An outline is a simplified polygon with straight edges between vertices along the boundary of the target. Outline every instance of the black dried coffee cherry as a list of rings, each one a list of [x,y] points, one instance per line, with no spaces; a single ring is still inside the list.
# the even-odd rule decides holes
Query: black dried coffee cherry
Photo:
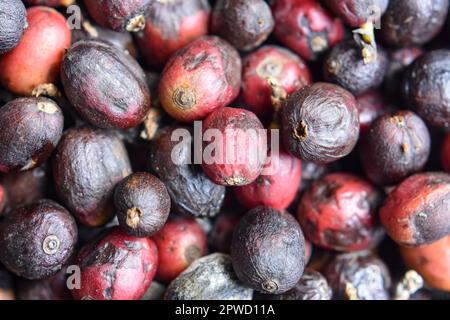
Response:
[[[154,176],[148,173],[141,172],[130,175],[117,185],[114,196],[114,201],[117,212],[118,221],[122,228],[124,228],[128,234],[139,237],[144,237],[151,236],[162,228],[167,220],[170,212],[170,197],[164,183]]]
[[[305,262],[305,242],[303,234],[298,223],[293,216],[286,212],[281,212],[268,207],[259,207],[249,211],[240,221],[234,232],[231,248],[231,255],[235,272],[241,281],[255,290],[265,293],[278,294],[283,293],[291,289],[296,285],[303,273]]]
[[[431,125],[442,128],[446,128],[450,126],[450,92],[448,88],[450,87],[450,50],[436,50],[428,53],[417,59],[407,71],[404,76],[402,87],[402,94],[416,112]]]
[[[131,169],[127,153],[124,145],[120,138],[113,133],[103,130],[83,127],[66,131],[58,147],[53,163],[53,172],[56,189],[59,196],[81,223],[94,227],[103,225],[110,220],[114,213],[112,198],[115,185],[131,173]]]
[[[431,145],[431,139],[427,128],[423,120],[414,113],[410,111],[399,111],[391,115],[385,115],[377,119],[370,129],[364,140],[361,150],[361,155],[362,163],[366,176],[371,180],[376,183],[384,185],[392,185],[400,182],[410,175],[421,171],[427,162],[430,153]]]
[[[150,94],[146,81],[145,73],[136,61],[129,55],[107,43],[95,40],[84,40],[74,44],[66,54],[63,60],[61,70],[61,78],[67,97],[74,107],[86,121],[100,128],[115,128],[126,129],[138,126],[144,119],[151,105]]]
[[[212,12],[211,23],[212,32],[220,36],[231,43],[235,47],[240,50],[248,51],[257,47],[268,38],[274,27],[274,20],[269,5],[263,0],[217,0]]]
[[[294,155],[304,160],[322,163],[327,163],[335,161],[349,154],[353,149],[358,139],[360,127],[355,97],[348,91],[336,85],[325,83],[317,83],[297,91],[289,97],[282,111],[282,136],[285,147]]]
[[[16,47],[21,39],[24,32],[28,25],[26,17],[27,16],[25,7],[22,1],[18,0],[0,0],[0,55],[11,50]]]
[[[382,48],[378,47],[376,55],[364,57],[359,46],[352,40],[348,40],[336,45],[328,55],[324,63],[324,70],[325,78],[329,81],[338,84],[351,92],[355,95],[359,95],[364,93],[371,89],[375,88],[381,85],[386,74],[388,66],[388,61],[386,53]]]
[[[0,223],[0,261],[12,272],[19,276],[29,279],[42,279],[56,274],[68,260],[73,253],[77,239],[77,227],[74,219],[67,210],[58,204],[50,200],[42,200],[33,204],[19,208]]]
[[[13,100],[8,103],[0,109],[0,172],[22,171],[31,169],[40,165],[46,161],[58,143],[62,134],[64,123],[63,113],[57,104],[53,101],[46,98],[40,97],[38,98],[21,98]]]
[[[163,181],[167,188],[175,211],[196,216],[214,216],[219,212],[224,200],[225,192],[225,187],[214,184],[205,174],[200,165],[194,164],[193,149],[193,136],[187,127],[169,127],[162,130],[152,143],[150,158],[150,169],[157,177]],[[175,158],[172,159],[172,151],[176,151],[173,154]]]
[[[381,34],[383,41],[391,46],[402,47],[420,46],[434,38],[441,30],[445,22],[449,7],[449,0],[392,0],[381,20]]]

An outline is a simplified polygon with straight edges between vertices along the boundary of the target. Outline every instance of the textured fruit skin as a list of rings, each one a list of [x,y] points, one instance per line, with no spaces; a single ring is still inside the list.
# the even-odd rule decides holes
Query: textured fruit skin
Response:
[[[146,238],[139,238],[128,235],[122,230],[116,227],[109,230],[108,233],[96,241],[82,248],[78,255],[78,264],[81,269],[81,288],[72,290],[73,298],[79,300],[137,300],[141,299],[149,287],[156,272],[158,261],[158,257],[157,248],[153,240]]]
[[[256,114],[262,120],[270,119],[274,112],[271,99],[272,93],[272,89],[268,82],[267,78],[269,77],[273,79],[289,94],[312,83],[312,77],[308,67],[300,58],[290,51],[281,47],[272,45],[268,45],[258,49],[244,57],[243,61],[242,82],[242,99],[248,109]]]
[[[282,43],[298,54],[303,58],[307,60],[316,60],[320,54],[326,51],[342,40],[344,36],[344,26],[340,19],[332,17],[317,1],[311,0],[276,0],[272,6],[272,10],[275,21],[274,36]]]
[[[419,273],[424,279],[428,286],[438,290],[450,292],[450,236],[447,236],[442,239],[428,245],[411,248],[407,247],[400,247],[400,252],[405,263],[408,267],[413,269]]]
[[[65,50],[70,47],[71,39],[71,32],[64,17],[58,12],[50,7],[29,7],[27,14],[28,27],[25,31],[19,45],[12,50],[0,57],[0,83],[6,88],[12,92],[22,95],[31,95],[34,89],[43,84],[53,83],[58,79],[60,66]]]
[[[264,295],[262,298],[265,300],[331,300],[332,296],[332,291],[325,277],[320,273],[312,269],[306,268],[299,282],[290,290],[282,294],[278,295]]]
[[[407,177],[422,170],[429,158],[431,146],[431,139],[426,125],[421,118],[411,111],[399,111],[389,115],[385,115],[377,119],[371,127],[361,147],[361,159],[363,168],[366,176],[372,181],[381,185],[393,185],[398,183]]]
[[[213,217],[221,210],[225,195],[225,187],[214,184],[205,174],[200,165],[193,165],[194,159],[192,155],[193,142],[192,133],[188,127],[168,127],[161,130],[159,134],[152,142],[149,162],[150,171],[163,181],[168,191],[172,201],[172,207],[174,211],[199,217]],[[176,159],[172,159],[172,151],[177,150],[176,154]],[[182,137],[177,135],[177,131],[187,135]]]
[[[58,273],[51,277],[39,280],[33,280],[19,279],[17,286],[17,300],[72,300],[72,296],[69,289],[67,287],[67,277],[69,276],[66,272],[68,267],[63,267]]]
[[[403,96],[412,108],[424,119],[431,125],[440,128],[447,128],[450,124],[450,94],[447,89],[450,84],[450,50],[437,50],[427,53],[415,61],[407,71],[403,78],[402,91]]]
[[[3,266],[0,266],[0,301],[11,300],[15,300],[15,291],[14,280],[12,274],[7,271]]]
[[[172,55],[178,50],[198,38],[208,34],[208,26],[210,14],[210,6],[207,0],[174,0],[170,1],[155,1],[151,3],[147,14],[145,30],[137,34],[137,42],[144,62],[151,67],[161,69]]]
[[[197,260],[174,280],[168,287],[164,296],[164,300],[252,300],[253,290],[242,284],[236,276],[233,270],[231,259],[229,255],[219,253],[215,253],[201,258]]]
[[[239,222],[242,214],[238,214],[233,211],[231,212],[224,212],[220,214],[214,222],[213,228],[209,234],[211,246],[215,250],[213,251],[229,254],[234,230]]]
[[[128,129],[137,126],[143,121],[151,106],[150,93],[146,83],[145,73],[134,59],[120,50],[103,42],[92,40],[84,40],[73,45],[64,57],[61,70],[61,78],[67,97],[79,114],[88,122],[98,127],[107,129],[112,128]]]
[[[205,36],[194,41],[175,53],[166,65],[161,78],[159,88],[159,96],[161,104],[169,115],[180,121],[187,122],[203,119],[214,110],[231,102],[238,96],[241,83],[241,62],[238,52],[226,42],[215,36]]]
[[[447,173],[450,173],[450,135],[448,134],[445,139],[442,147],[441,156],[442,165],[444,169]]]
[[[268,157],[267,164],[263,167],[268,170],[272,164],[275,167],[266,174],[262,174],[253,182],[249,185],[238,187],[234,189],[236,197],[245,207],[251,209],[260,206],[266,206],[281,210],[286,209],[293,201],[299,189],[301,181],[301,161],[283,150],[276,153],[270,152]]]
[[[355,95],[360,95],[370,90],[380,86],[387,72],[388,64],[387,54],[380,46],[377,50],[377,58],[366,64],[362,57],[360,49],[353,40],[348,40],[340,43],[335,46],[328,55],[324,63],[324,75],[326,80],[337,84],[350,91]]]
[[[391,238],[400,245],[409,246],[416,246],[430,244],[450,234],[450,207],[447,200],[450,195],[450,176],[443,173],[424,173],[414,175],[408,178],[401,183],[391,192],[380,210],[380,219],[385,229]]]
[[[0,172],[22,171],[31,169],[40,165],[47,160],[54,149],[57,145],[62,135],[64,123],[63,113],[57,104],[49,99],[41,97],[37,98],[19,98],[11,101],[0,109]]]
[[[136,30],[134,28],[130,29],[130,23],[132,19],[141,16],[144,18],[152,0],[129,0],[125,1],[119,0],[84,0],[84,3],[89,14],[99,25],[109,28],[112,30],[121,32],[130,31],[137,31],[142,30],[143,26],[139,26]]]
[[[298,209],[297,216],[306,238],[314,244],[327,249],[346,252],[364,250],[374,245],[378,239],[378,221],[376,215],[376,211],[382,199],[379,191],[368,182],[352,174],[340,173],[331,173],[314,182],[310,188],[306,191],[301,199]]]
[[[241,281],[248,286],[263,293],[280,294],[293,288],[302,276],[305,264],[305,242],[302,231],[298,223],[290,214],[266,207],[259,207],[249,211],[240,221],[234,233],[231,249],[231,255],[235,272]]]
[[[77,229],[76,222],[67,210],[58,204],[50,200],[41,200],[33,204],[19,208],[13,214],[9,215],[0,223],[0,262],[12,272],[19,276],[29,279],[40,279],[49,277],[57,273],[68,260],[73,253],[77,239]]]
[[[371,20],[375,16],[379,14],[380,18],[384,14],[389,4],[389,0],[324,0],[325,4],[339,17],[348,25],[355,28],[361,26],[365,23]]]
[[[347,155],[352,151],[359,137],[359,118],[356,99],[350,92],[336,85],[325,83],[316,83],[297,91],[289,97],[282,111],[281,119],[282,127],[281,133],[284,145],[290,153],[303,160],[321,163],[329,163],[338,160]]]
[[[350,288],[355,289],[356,298],[360,300],[389,300],[389,293],[391,282],[389,271],[386,265],[377,257],[367,251],[351,253],[337,255],[328,265],[325,270],[324,274],[333,291],[333,299],[346,300],[350,298],[346,292]]]
[[[142,172],[131,174],[117,185],[114,196],[114,201],[120,226],[130,235],[138,237],[147,237],[152,235],[161,229],[167,220],[170,212],[170,196],[163,182],[151,174]]]
[[[390,1],[388,8],[382,18],[381,23],[382,27],[380,31],[382,40],[390,46],[399,47],[406,47],[419,46],[424,44],[432,39],[437,35],[444,25],[447,15],[450,3],[446,0],[397,0],[395,1]],[[412,19],[407,19],[411,17],[415,17]]]
[[[53,162],[53,173],[56,190],[59,196],[79,221],[87,226],[98,227],[109,221],[114,212],[112,201],[113,190],[116,184],[131,173],[131,168],[124,143],[111,132],[85,127],[66,131],[57,149]]]
[[[261,173],[267,157],[267,143],[266,134],[263,130],[263,126],[255,114],[247,110],[236,108],[225,107],[212,112],[203,122],[203,133],[204,137],[202,167],[206,174],[214,183],[225,186],[240,186],[249,184],[255,180]],[[206,137],[211,134],[213,138],[216,133],[222,136],[222,141],[208,142]],[[218,150],[214,153],[208,153],[209,147]]]
[[[378,90],[371,90],[362,95],[356,97],[357,101],[357,106],[359,114],[360,130],[361,134],[366,134],[369,130],[372,124],[376,119],[382,115],[387,112],[388,107],[383,94]]]
[[[156,274],[157,280],[165,283],[169,283],[174,279],[194,261],[203,256],[207,253],[207,238],[205,233],[199,224],[193,218],[174,218],[169,220],[159,232],[152,237],[158,249],[158,254],[159,260],[158,269]]]
[[[0,55],[11,50],[17,46],[21,39],[24,32],[27,27],[27,15],[26,10],[21,0],[0,0],[0,22],[1,26],[0,35]]]
[[[215,2],[211,17],[211,31],[228,41],[239,50],[246,51],[252,50],[262,44],[268,37],[274,27],[274,20],[269,5],[263,0],[255,0],[251,1],[241,0],[219,0]]]

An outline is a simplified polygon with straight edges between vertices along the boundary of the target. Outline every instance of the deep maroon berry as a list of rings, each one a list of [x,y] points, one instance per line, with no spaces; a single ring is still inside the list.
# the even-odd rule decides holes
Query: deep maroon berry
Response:
[[[346,24],[352,27],[359,27],[368,22],[377,22],[372,20],[383,15],[387,8],[389,0],[325,0],[326,5],[338,16],[343,19]]]
[[[371,90],[360,96],[356,97],[357,101],[357,107],[359,112],[360,130],[362,134],[368,132],[373,122],[380,116],[387,112],[388,106],[383,94],[377,90]]]

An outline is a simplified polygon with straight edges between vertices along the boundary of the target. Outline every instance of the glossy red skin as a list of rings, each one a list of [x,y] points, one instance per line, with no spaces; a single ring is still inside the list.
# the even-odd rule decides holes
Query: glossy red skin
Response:
[[[255,113],[261,119],[265,119],[271,116],[273,112],[271,97],[272,95],[272,89],[267,80],[268,77],[275,79],[282,88],[289,94],[312,83],[312,77],[308,67],[303,60],[288,50],[277,46],[269,45],[261,48],[247,55],[243,60],[242,91],[242,98],[248,109]]]
[[[263,126],[255,114],[247,110],[236,108],[225,107],[217,110],[210,114],[203,122],[203,138],[204,142],[202,167],[207,176],[216,184],[227,186],[240,186],[249,184],[256,180],[261,173],[267,157],[267,144],[266,133],[262,131]],[[219,139],[216,143],[207,141],[209,133],[216,131],[217,129],[223,139]],[[210,154],[215,155],[221,155],[221,158],[208,159]],[[216,152],[208,152],[212,149],[216,149]],[[214,140],[214,135],[209,139]]]
[[[275,21],[275,26],[274,35],[279,41],[297,53],[303,58],[309,60],[313,60],[317,59],[318,55],[330,48],[342,40],[344,36],[344,27],[342,21],[334,17],[327,11],[315,0],[276,0],[272,6],[272,10]],[[312,50],[310,42],[316,33],[326,40],[327,44],[322,50]]]
[[[211,243],[215,250],[219,252],[229,254],[230,252],[231,245],[233,234],[235,228],[238,224],[242,216],[242,214],[224,212],[218,216],[215,222],[212,230],[210,234],[211,239]]]
[[[275,169],[267,174],[261,174],[255,181],[248,185],[240,187],[234,189],[236,197],[246,208],[251,209],[260,206],[265,206],[274,208],[282,211],[288,207],[295,198],[301,182],[301,161],[288,153],[284,151],[280,150],[278,154],[269,154],[267,163],[264,168],[269,169],[272,162]]]
[[[201,226],[197,223],[195,219],[189,218],[178,218],[174,219],[169,219],[166,224],[153,238],[158,248],[159,263],[156,275],[157,279],[165,283],[169,283],[174,279],[191,264],[194,260],[203,256],[207,253],[207,237]]]
[[[153,240],[146,238],[137,238],[128,235],[117,227],[115,227],[108,232],[103,238],[82,248],[78,256],[78,263],[81,269],[81,288],[72,290],[73,299],[86,300],[136,300],[141,299],[148,289],[156,272],[158,261],[158,257],[157,248]]]
[[[6,192],[3,186],[1,184],[0,187],[0,215],[1,215],[6,205]]]
[[[22,95],[31,95],[33,90],[39,85],[49,83],[53,83],[58,79],[61,62],[66,49],[70,48],[71,40],[71,31],[68,26],[64,17],[57,11],[48,7],[38,6],[29,8],[27,12],[28,27],[24,33],[22,39],[17,47],[5,54],[0,56],[0,83],[6,88],[12,92]]]
[[[442,147],[441,154],[441,159],[442,165],[444,169],[447,173],[450,173],[450,134],[448,134],[445,139]]]
[[[126,31],[126,27],[128,20],[145,13],[149,6],[151,0],[129,0],[125,1],[119,0],[84,0],[84,3],[90,16],[100,25],[115,31]]]
[[[389,236],[397,243],[406,246],[416,246],[430,244],[444,237],[450,233],[450,209],[447,203],[450,195],[450,176],[444,173],[422,173],[411,176],[398,185],[389,195],[379,212],[381,222]]]
[[[178,1],[174,4],[170,2],[164,3],[156,1],[152,3],[146,21],[146,25],[144,31],[138,34],[136,38],[142,58],[147,65],[157,69],[162,69],[172,54],[186,45],[198,38],[208,34],[208,25],[210,13],[210,8],[207,2],[200,0],[184,0]]]
[[[387,112],[387,105],[381,92],[377,90],[372,90],[356,98],[357,102],[357,108],[359,112],[360,132],[363,134],[368,132],[372,123],[380,116]]]
[[[380,196],[377,190],[368,182],[354,175],[343,173],[335,173],[327,175],[315,182],[302,198],[299,205],[297,216],[307,239],[314,244],[324,248],[348,252],[364,250],[373,245],[375,240],[377,225],[376,215],[374,210]]]
[[[400,247],[400,252],[406,265],[410,268],[418,272],[424,279],[427,285],[435,289],[450,292],[450,235],[429,245],[421,246],[413,248],[405,247]]]
[[[205,36],[194,41],[174,54],[167,64],[162,74],[159,86],[159,96],[161,104],[169,115],[180,121],[187,122],[203,119],[214,110],[224,106],[233,101],[239,94],[241,82],[241,63],[238,52],[226,42],[215,36]]]

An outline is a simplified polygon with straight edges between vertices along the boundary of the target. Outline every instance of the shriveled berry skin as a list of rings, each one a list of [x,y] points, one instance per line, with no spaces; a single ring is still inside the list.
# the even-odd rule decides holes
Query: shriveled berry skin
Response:
[[[104,27],[107,27],[113,30],[122,32],[126,31],[135,32],[142,30],[145,26],[145,16],[152,0],[129,0],[125,1],[119,0],[84,0],[84,3],[90,16],[100,25]]]
[[[409,47],[422,45],[434,38],[440,31],[444,25],[447,15],[450,3],[446,0],[397,0],[395,1],[390,1],[388,8],[382,18],[381,22],[382,28],[380,29],[382,40],[390,46],[401,47]]]
[[[450,173],[450,134],[448,134],[445,139],[442,147],[441,156],[442,165],[444,169],[447,173]]]
[[[131,169],[127,153],[124,144],[117,136],[110,132],[86,127],[66,130],[57,149],[53,162],[53,173],[56,190],[59,196],[80,222],[88,226],[95,227],[103,225],[110,220],[114,212],[112,202],[113,190],[116,184],[131,173]]]
[[[253,182],[249,185],[238,187],[234,189],[236,197],[245,207],[251,209],[260,206],[266,206],[281,210],[286,209],[293,201],[299,189],[301,181],[301,161],[283,150],[280,150],[276,153],[270,151],[267,162],[263,170],[268,172],[262,174]]]
[[[109,230],[107,234],[93,243],[89,244],[82,248],[78,255],[78,263],[81,269],[81,284],[80,289],[72,289],[73,299],[82,300],[137,300],[141,299],[149,287],[156,272],[158,261],[158,255],[156,246],[153,240],[149,238],[139,238],[128,235],[119,228],[116,227]]]
[[[382,48],[378,47],[376,58],[373,58],[370,62],[366,63],[361,54],[361,50],[353,40],[349,40],[340,43],[333,48],[326,58],[324,65],[324,75],[327,81],[338,84],[351,92],[355,95],[360,95],[370,90],[380,86],[387,72],[388,64],[387,54]]]
[[[15,295],[14,284],[14,280],[12,274],[6,270],[3,266],[0,265],[0,301],[13,300],[15,300],[16,296]]]
[[[208,34],[208,28],[210,13],[210,6],[207,0],[172,0],[170,1],[153,1],[147,13],[145,29],[136,36],[140,51],[144,62],[151,67],[161,69],[172,55],[178,50],[200,37]]]
[[[203,131],[204,139],[202,167],[206,174],[214,183],[225,186],[240,186],[247,185],[253,182],[261,173],[267,157],[267,143],[266,134],[263,130],[263,126],[255,114],[247,110],[236,108],[225,107],[212,112],[203,122]],[[205,141],[214,138],[216,134],[221,136],[213,142]],[[211,152],[211,149],[216,150],[216,152]]]
[[[303,58],[309,60],[316,60],[320,54],[326,51],[342,40],[344,36],[344,26],[340,19],[332,17],[330,13],[323,8],[317,1],[311,0],[275,0],[272,6],[272,10],[275,21],[274,36],[282,43],[298,54]]]
[[[333,298],[337,299],[380,300],[388,300],[391,281],[389,271],[385,264],[377,257],[367,251],[362,252],[342,254],[335,257],[327,266],[324,274],[333,291]]]
[[[159,232],[152,237],[158,249],[159,264],[156,275],[157,279],[165,283],[169,283],[174,279],[193,262],[207,253],[207,238],[205,233],[199,224],[194,218],[174,218],[169,220]]]
[[[61,77],[67,97],[74,107],[83,118],[91,124],[101,128],[114,128],[127,129],[138,126],[143,121],[151,106],[150,93],[146,83],[145,73],[134,59],[120,50],[103,42],[92,40],[85,40],[74,44],[66,54],[63,61],[61,71]]]
[[[25,7],[21,0],[0,0],[0,22],[1,26],[0,35],[0,55],[11,50],[16,47],[21,39],[24,32],[28,25],[27,22],[27,15]]]
[[[305,264],[305,242],[303,234],[297,221],[288,213],[265,207],[259,207],[249,211],[240,221],[234,233],[231,249],[231,255],[234,269],[240,280],[248,286],[263,293],[280,294],[292,289],[300,279],[303,273]]]
[[[255,113],[262,120],[270,119],[274,112],[271,99],[272,93],[272,89],[268,82],[268,78],[273,79],[289,94],[312,83],[312,77],[308,67],[300,58],[290,51],[281,47],[272,45],[267,45],[247,55],[243,60],[242,83],[242,98],[248,109]]]
[[[200,217],[213,217],[219,212],[224,200],[225,192],[225,187],[214,184],[205,174],[200,165],[193,164],[195,159],[192,154],[193,142],[192,133],[188,127],[168,127],[161,130],[159,134],[152,142],[150,154],[149,166],[151,170],[165,185],[171,198],[174,211]],[[172,152],[176,149],[175,158],[172,158]]]
[[[382,115],[387,112],[388,107],[383,95],[380,91],[376,90],[371,90],[360,96],[356,97],[357,101],[357,106],[359,113],[360,130],[361,134],[366,134],[369,130],[372,124],[376,119]]]
[[[350,92],[336,85],[325,83],[315,83],[296,92],[289,97],[282,111],[281,119],[282,127],[281,133],[284,145],[292,154],[303,160],[321,163],[329,163],[343,158],[352,151],[358,139],[360,127],[356,99]]]
[[[352,174],[340,173],[331,173],[313,183],[310,189],[306,191],[301,200],[298,208],[297,217],[308,240],[321,247],[345,252],[362,250],[374,245],[378,239],[378,226],[376,212],[382,199],[379,191],[368,182]]]
[[[413,63],[404,76],[402,87],[402,93],[405,99],[415,111],[431,125],[442,128],[446,128],[450,126],[450,93],[447,88],[450,86],[450,50],[436,50],[425,54]]]
[[[364,171],[367,177],[372,181],[381,185],[393,185],[398,183],[410,175],[421,171],[425,165],[430,154],[431,144],[431,139],[426,125],[421,118],[411,111],[399,111],[389,115],[385,115],[376,120],[366,136],[361,148],[361,159]]]
[[[399,244],[406,246],[416,246],[430,244],[450,234],[450,204],[447,202],[450,195],[450,176],[445,173],[423,173],[414,175],[408,178],[401,183],[389,194],[387,199],[380,210],[380,219],[385,229],[391,238]]]
[[[171,57],[162,74],[159,87],[159,93],[160,103],[171,116],[179,121],[188,122],[203,119],[214,110],[231,102],[238,96],[241,83],[241,62],[238,52],[228,43],[215,36],[205,36],[194,41],[177,52]]]
[[[325,4],[339,17],[343,19],[345,23],[351,27],[359,27],[367,22],[375,22],[373,20],[375,16],[381,17],[385,12],[389,4],[389,0],[324,0]]]
[[[12,272],[19,276],[29,279],[40,279],[52,276],[57,273],[68,260],[73,253],[77,239],[77,227],[75,221],[68,211],[58,204],[50,200],[42,200],[33,204],[19,208],[12,214],[7,216],[0,224],[0,261]]]
[[[329,285],[325,277],[320,273],[312,269],[307,268],[303,274],[299,282],[290,290],[282,294],[278,295],[265,295],[264,299],[265,298],[271,300],[331,300],[332,296],[332,290]]]
[[[0,83],[6,88],[12,92],[22,95],[33,95],[33,90],[38,89],[39,85],[53,83],[58,79],[60,66],[65,50],[70,47],[71,39],[71,33],[64,17],[57,11],[51,8],[38,6],[27,9],[27,16],[28,26],[18,46],[4,55],[0,56]]]
[[[236,276],[233,270],[231,259],[229,255],[219,253],[215,253],[196,260],[193,264],[178,276],[175,280],[171,282],[166,291],[164,297],[165,300],[252,300],[253,290],[242,284]]]
[[[54,149],[57,145],[62,135],[64,123],[63,113],[57,104],[53,101],[46,98],[40,97],[38,98],[19,98],[11,101],[0,109],[0,172],[22,171],[31,169],[40,165],[47,160]]]
[[[210,243],[214,251],[229,254],[234,230],[241,219],[241,215],[234,212],[222,212],[217,218],[214,222],[213,228],[210,233]]]
[[[406,265],[419,273],[424,279],[428,286],[438,290],[450,292],[450,236],[447,236],[431,244],[412,248],[408,247],[400,247],[401,254]]]
[[[225,39],[238,49],[244,51],[248,51],[257,47],[265,41],[274,28],[274,20],[269,5],[263,0],[255,0],[251,1],[241,0],[216,0],[212,13],[211,20],[211,31]]]
[[[70,275],[66,273],[68,267],[63,267],[58,273],[51,277],[43,279],[37,280],[33,280],[19,279],[17,286],[17,300],[72,300],[72,296],[67,286],[67,277]]]
[[[140,237],[147,237],[152,235],[161,229],[167,220],[170,212],[170,196],[163,182],[151,174],[142,172],[131,174],[117,185],[114,196],[114,201],[120,226],[130,235]]]

